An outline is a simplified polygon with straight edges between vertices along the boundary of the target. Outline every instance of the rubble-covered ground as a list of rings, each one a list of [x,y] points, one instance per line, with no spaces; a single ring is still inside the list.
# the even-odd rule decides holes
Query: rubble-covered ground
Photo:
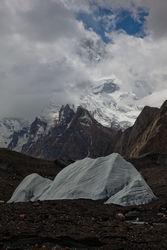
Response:
[[[6,159],[0,157],[0,161],[4,163],[8,160],[8,167],[2,167],[0,170],[0,181],[2,185],[0,185],[0,248],[5,249],[98,249],[162,249],[167,249],[167,166],[146,162],[135,163],[136,168],[138,169],[152,189],[158,199],[147,205],[132,207],[122,207],[115,205],[104,205],[102,201],[80,200],[71,200],[51,201],[8,204],[6,202],[10,197],[18,184],[27,174],[37,172],[43,176],[53,178],[66,163],[57,161],[53,163],[42,161],[39,162],[31,158],[30,165],[28,157],[24,166],[22,157],[21,159],[19,154],[12,156],[12,165],[9,161],[9,153],[4,152],[7,154]]]
[[[63,201],[49,201],[29,203],[4,204],[0,206],[0,247],[3,249],[38,249],[42,248],[51,249],[74,249],[78,248],[85,249],[91,249],[92,246],[95,249],[166,249],[167,245],[167,204],[162,204],[158,206],[154,204],[144,207],[123,208],[111,205],[103,205],[100,201],[80,200],[67,200]],[[143,225],[133,224],[129,221],[134,216],[135,219],[136,214],[140,221],[147,221],[147,223]]]

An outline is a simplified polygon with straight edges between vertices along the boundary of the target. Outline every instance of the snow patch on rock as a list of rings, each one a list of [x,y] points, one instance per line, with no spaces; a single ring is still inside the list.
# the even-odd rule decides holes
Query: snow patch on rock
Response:
[[[4,148],[8,147],[8,143],[9,144],[11,140],[11,136],[12,136],[14,132],[21,130],[23,127],[27,127],[29,126],[29,122],[25,121],[24,119],[14,118],[1,118],[0,121],[0,147],[4,147]]]

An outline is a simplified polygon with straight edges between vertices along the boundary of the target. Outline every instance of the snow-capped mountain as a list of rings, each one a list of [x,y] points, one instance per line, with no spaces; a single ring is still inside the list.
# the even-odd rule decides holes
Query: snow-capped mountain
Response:
[[[132,126],[143,107],[137,103],[138,99],[137,95],[132,92],[122,91],[120,87],[115,80],[111,79],[104,79],[106,80],[101,80],[94,83],[89,87],[81,94],[77,104],[69,104],[72,109],[76,112],[77,106],[81,106],[89,111],[94,118],[95,119],[104,126],[109,127],[115,127],[119,128],[124,129],[130,126]],[[59,111],[62,105],[58,105],[56,101],[57,97],[53,95],[49,104],[43,111],[41,115],[40,114],[40,119],[45,121],[49,127],[55,125],[58,120],[59,115]]]
[[[123,91],[120,85],[116,81],[115,79],[105,79],[93,83],[82,92],[78,100],[78,103],[68,104],[70,108],[75,113],[79,105],[80,106],[89,111],[92,117],[105,127],[119,128],[124,129],[131,126],[135,121],[137,117],[141,111],[143,107],[140,105],[138,105],[138,100],[141,95],[137,96],[135,93],[131,92]],[[62,122],[63,117],[61,112],[62,106],[57,103],[56,95],[53,94],[51,98],[48,106],[44,108],[41,114],[28,126],[20,127],[17,129],[14,127],[9,136],[13,139],[8,138],[6,145],[11,149],[18,151],[25,151],[25,145],[28,145],[36,143],[40,137],[45,136],[49,134],[50,130],[58,125]],[[137,90],[139,87],[139,82],[137,85]]]
[[[0,147],[2,147],[6,148],[11,140],[11,136],[12,137],[14,132],[20,131],[21,129],[26,128],[29,126],[29,122],[26,121],[22,119],[16,118],[3,118],[1,119],[0,120]]]
[[[108,79],[106,80],[97,81],[96,85],[91,86],[87,91],[87,95],[81,96],[80,101],[81,101],[80,105],[81,105],[91,113],[96,120],[104,126],[111,127],[116,127],[124,129],[134,124],[136,118],[140,112],[142,108],[142,106],[136,104],[137,98],[136,94],[131,92],[122,91],[119,85],[112,79]]]
[[[10,141],[8,145],[8,148],[16,151],[21,152],[23,151],[23,147],[28,143],[34,144],[41,136],[45,135],[47,124],[43,121],[38,118],[36,118],[29,126],[21,128],[20,130],[16,131],[14,131],[12,135],[10,137]]]
[[[12,139],[11,143],[9,145],[9,149],[17,150],[32,156],[43,158],[52,159],[58,158],[69,159],[81,159],[87,156],[95,157],[102,156],[106,155],[113,151],[113,145],[115,144],[117,136],[120,132],[119,130],[104,127],[93,118],[89,112],[82,107],[78,107],[75,112],[71,109],[69,105],[64,105],[66,106],[62,106],[59,112],[59,117],[55,125],[48,130],[47,124],[38,118],[34,121],[28,131],[22,131],[16,132]]]

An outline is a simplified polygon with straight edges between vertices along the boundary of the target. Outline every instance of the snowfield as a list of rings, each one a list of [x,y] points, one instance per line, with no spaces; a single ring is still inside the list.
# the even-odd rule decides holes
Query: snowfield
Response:
[[[117,153],[114,153],[108,156],[95,159],[87,158],[74,162],[76,163],[71,164],[64,169],[55,177],[54,181],[49,180],[36,174],[31,174],[24,179],[17,188],[9,201],[10,202],[21,202],[41,200],[49,200],[72,199],[80,199],[80,198],[96,200],[104,199],[106,204],[114,203],[123,206],[137,205],[149,203],[156,198],[152,191],[140,174],[133,166],[133,165],[125,160]]]

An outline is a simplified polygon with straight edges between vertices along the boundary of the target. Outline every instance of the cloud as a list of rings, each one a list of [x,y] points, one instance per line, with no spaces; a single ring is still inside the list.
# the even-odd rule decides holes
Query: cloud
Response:
[[[149,89],[149,92],[145,91],[145,94],[165,88],[166,84],[167,60],[166,41],[167,42],[166,38],[162,39],[158,42],[151,37],[140,38],[132,36],[130,36],[125,33],[118,33],[116,32],[111,34],[112,43],[108,44],[106,48],[107,54],[103,62],[96,67],[99,77],[103,75],[104,76],[109,77],[112,71],[122,83],[122,89],[128,91],[135,91],[137,95],[141,91],[136,88],[136,82],[141,80],[144,84],[146,89]]]
[[[118,0],[85,0],[83,5],[83,0],[61,0],[62,2],[66,2],[66,6],[74,10],[79,11],[90,13],[98,6],[106,9],[110,9],[114,11],[115,13],[121,11],[122,9],[127,10],[130,12],[134,19],[139,20],[140,14],[142,9],[149,13],[147,19],[146,17],[145,29],[146,29],[148,33],[152,33],[156,38],[160,38],[167,35],[167,25],[166,27],[167,19],[166,11],[167,9],[167,1],[165,0],[159,0],[161,1],[153,0]],[[115,14],[115,19],[117,19],[117,17]]]
[[[36,0],[34,5],[31,9],[26,12],[20,12],[19,17],[21,24],[18,30],[24,36],[30,39],[41,42],[55,42],[55,40],[63,37],[67,37],[71,38],[74,36],[76,36],[79,31],[77,22],[75,21],[74,16],[72,12],[65,8],[61,2],[58,3],[50,0]]]
[[[118,0],[95,0],[97,1],[92,0],[88,1],[91,3],[98,3],[100,7],[101,6],[105,8],[110,8],[116,11],[120,11],[118,10],[123,9],[129,10],[132,14],[134,18],[138,19],[140,11],[142,9],[148,12],[148,16],[146,19],[145,27],[148,33],[150,33],[156,38],[166,37],[167,35],[167,25],[166,27],[167,19],[166,11],[167,9],[167,1],[165,0],[159,0],[161,1],[153,0],[125,0],[127,1],[122,0],[116,1]]]
[[[56,97],[58,103],[77,101],[78,95],[90,82],[104,78],[114,77],[119,80],[122,89],[128,91],[135,91],[139,94],[138,87],[140,84],[142,91],[142,97],[145,94],[143,89],[147,88],[147,94],[162,90],[166,88],[167,75],[167,59],[166,45],[167,41],[166,32],[166,12],[166,0],[162,0],[158,3],[154,0],[137,0],[131,1],[103,0],[31,0],[27,1],[21,0],[1,0],[0,9],[0,28],[1,32],[0,41],[0,103],[1,107],[0,116],[16,116],[33,117],[38,114],[48,102],[50,96],[53,92],[57,93]],[[149,11],[149,15],[146,19],[145,27],[148,35],[144,38],[130,36],[126,33],[114,31],[107,34],[111,39],[111,43],[104,44],[100,36],[90,29],[86,30],[82,22],[77,20],[77,13],[81,11],[92,14],[97,7],[97,3],[100,7],[111,8],[114,12],[111,21],[114,28],[117,15],[117,11],[123,8],[129,10],[136,19],[141,8]],[[106,17],[107,22],[111,20]]]
[[[19,34],[28,40],[36,41],[40,42],[55,42],[55,40],[64,37],[71,37],[75,36],[79,33],[78,24],[76,20],[75,21],[75,16],[74,12],[64,7],[63,3],[60,1],[46,0],[48,1],[42,0],[29,1],[15,0],[11,1],[7,0],[6,1],[2,0],[2,4],[0,8],[2,29],[8,30],[9,28],[10,34]],[[29,4],[25,5],[28,1]]]
[[[0,84],[1,90],[0,94],[1,116],[34,116],[39,113],[42,108],[46,105],[50,96],[54,91],[57,92],[57,100],[59,103],[66,102],[74,98],[71,93],[68,97],[65,89],[69,86],[74,86],[80,88],[88,83],[90,77],[89,76],[86,69],[86,64],[94,60],[94,56],[93,51],[87,50],[88,40],[92,46],[98,46],[100,38],[92,31],[85,30],[81,22],[76,21],[74,12],[68,9],[60,2],[39,0],[33,1],[29,1],[29,4],[25,5],[25,1],[18,0],[8,1],[2,1],[0,8],[0,24],[2,32],[0,39],[0,51],[1,55],[0,62]]]
[[[163,37],[167,37],[167,25],[166,27],[167,19],[166,11],[167,9],[167,1],[165,0],[155,1],[157,0],[151,0],[147,1],[147,2],[149,10],[149,14],[147,18],[147,22],[146,25],[148,30],[149,28],[152,32],[153,37],[154,35],[154,38],[160,39]]]

